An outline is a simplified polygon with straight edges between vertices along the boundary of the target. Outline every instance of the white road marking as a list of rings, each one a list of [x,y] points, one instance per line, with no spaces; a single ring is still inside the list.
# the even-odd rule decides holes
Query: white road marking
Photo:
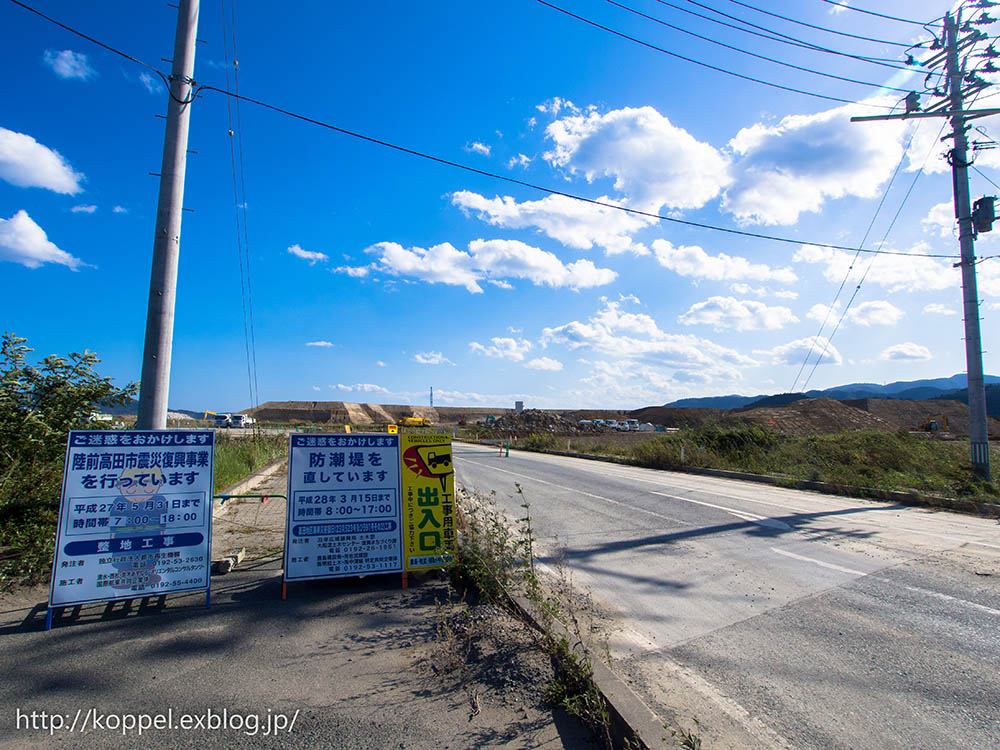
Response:
[[[680,519],[676,519],[613,499],[587,492],[576,488],[568,487],[527,475],[520,474],[512,471],[502,469],[489,465],[477,463],[468,459],[462,459],[468,462],[489,469],[560,489],[589,497],[627,508],[630,510],[640,512],[673,523],[681,523]]]
[[[994,616],[1000,616],[1000,610],[963,599],[920,587],[900,583],[884,577],[875,577],[877,580],[894,585],[897,585],[910,591],[946,601],[963,605]]]
[[[867,573],[835,564],[826,562],[773,547],[770,547],[772,551],[778,554],[801,561],[808,562],[822,567],[841,572],[858,576],[864,576],[868,575]]]
[[[743,520],[749,521],[761,525],[784,530],[792,530],[791,526],[781,521],[724,506],[719,505],[661,492],[654,491],[650,491],[651,494],[713,508],[727,512]]]

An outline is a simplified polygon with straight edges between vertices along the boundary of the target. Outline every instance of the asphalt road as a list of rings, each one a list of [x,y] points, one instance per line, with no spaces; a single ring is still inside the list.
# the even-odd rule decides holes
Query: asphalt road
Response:
[[[688,726],[697,717],[707,748],[762,747],[872,749],[956,748],[994,750],[1000,746],[1000,527],[995,520],[721,479],[513,451],[506,459],[494,448],[455,444],[456,474],[460,486],[487,494],[495,490],[497,503],[512,515],[524,515],[514,484],[524,489],[545,563],[566,565],[576,586],[589,592],[615,616],[618,626],[609,643],[616,668],[655,712],[674,725]]]

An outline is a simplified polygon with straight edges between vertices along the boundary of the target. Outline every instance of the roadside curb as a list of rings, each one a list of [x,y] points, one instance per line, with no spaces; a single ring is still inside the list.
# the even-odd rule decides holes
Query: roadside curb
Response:
[[[610,735],[616,748],[644,748],[648,750],[656,750],[660,748],[677,747],[668,740],[664,722],[604,663],[591,655],[592,679],[606,703],[610,721]],[[532,613],[530,602],[523,596],[516,594],[507,594],[518,611],[542,633],[543,629]],[[565,638],[570,645],[578,641],[558,620],[553,619],[551,625],[557,636]]]
[[[287,456],[283,456],[221,491],[216,495],[227,495],[246,494],[267,479],[276,474],[287,461]],[[220,515],[228,511],[224,499],[216,498],[213,502],[213,517]]]
[[[886,501],[906,505],[938,508],[993,518],[1000,518],[1000,504],[980,502],[958,498],[939,497],[916,492],[895,491],[781,477],[696,467],[672,467],[660,469],[649,467],[618,457],[563,451],[548,450],[544,451],[525,451],[585,459],[671,472],[692,474],[754,482],[792,489],[813,490],[830,494]]]

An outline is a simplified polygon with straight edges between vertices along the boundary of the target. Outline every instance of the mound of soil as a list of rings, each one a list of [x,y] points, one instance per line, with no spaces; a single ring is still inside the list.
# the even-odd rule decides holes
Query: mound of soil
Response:
[[[874,414],[830,398],[802,399],[782,406],[749,408],[732,410],[729,415],[745,421],[755,422],[783,434],[792,435],[820,434],[869,429],[892,431],[898,429],[894,424]]]
[[[534,434],[572,435],[611,432],[611,428],[600,425],[588,424],[584,425],[571,421],[551,412],[533,409],[523,410],[520,414],[514,413],[506,414],[500,417],[490,429],[491,433],[498,436],[516,435],[522,437]]]

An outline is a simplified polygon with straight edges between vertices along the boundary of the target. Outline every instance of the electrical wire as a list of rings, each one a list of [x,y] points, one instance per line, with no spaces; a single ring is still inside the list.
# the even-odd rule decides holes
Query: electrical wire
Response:
[[[233,103],[239,104],[238,100],[227,98],[227,121],[230,147],[236,229],[236,241],[239,264],[244,335],[250,405],[251,409],[259,404],[254,395],[255,359],[251,354],[251,319],[248,312],[249,258],[248,237],[246,233],[245,210],[246,199],[244,182],[242,201],[240,195],[240,185],[243,173],[242,148],[240,155],[240,168],[237,168],[236,147],[234,141],[236,133],[241,130],[238,118],[234,130]],[[220,0],[221,4],[224,53],[224,62],[226,73],[226,88],[230,89],[229,37],[227,29],[225,0]],[[234,0],[231,1],[233,30],[233,69],[238,70],[236,51]],[[241,218],[241,203],[244,208],[243,216]],[[247,263],[243,264],[245,252]],[[243,242],[246,235],[247,241]]]
[[[973,165],[970,165],[970,167],[993,186],[999,190],[1000,190],[1000,186],[987,176],[983,172]]]
[[[835,0],[820,0],[823,2],[846,9],[865,14],[901,22],[913,24],[925,27],[930,24],[937,21],[928,22],[924,22],[876,12],[852,6],[846,3]]]
[[[843,103],[856,104],[881,109],[890,109],[883,106],[858,102],[851,100],[817,93],[768,81],[736,72],[682,55],[615,30],[553,4],[545,0],[535,0],[539,3],[567,16],[622,38],[678,59],[741,79],[781,90],[797,93],[816,98]]]
[[[880,44],[908,48],[912,45],[893,41],[862,36],[836,30],[802,21],[766,10],[739,0],[728,0],[729,2],[766,15],[799,25],[837,35]],[[686,1],[715,12],[720,12],[693,0]]]
[[[905,89],[878,83],[870,82],[824,72],[791,63],[763,55],[704,36],[649,15],[613,0],[604,0],[607,2],[628,12],[685,34],[734,51],[790,68],[837,80],[894,91],[909,93],[912,89]]]
[[[900,71],[912,72],[914,68],[905,66],[898,61],[887,58],[879,58],[860,55],[840,51],[807,42],[755,25],[755,28],[762,29],[769,33],[764,33],[725,22],[719,19],[699,13],[665,0],[654,0],[660,4],[686,14],[732,29],[776,42],[809,50],[853,59],[879,66]],[[937,72],[933,75],[942,75]]]
[[[471,173],[553,195],[557,195],[593,205],[675,224],[740,236],[789,244],[814,246],[853,252],[858,251],[869,254],[956,259],[958,256],[950,254],[923,254],[869,249],[772,235],[724,227],[645,211],[585,197],[478,168],[353,131],[256,99],[212,86],[198,86],[199,97],[202,91],[212,91],[241,100],[304,122],[310,123],[335,132],[423,159]]]
[[[918,123],[911,133],[906,145],[902,150],[900,159],[883,193],[879,203],[859,245],[859,249],[855,254],[839,287],[832,303],[828,306],[826,314],[805,356],[789,392],[794,392],[798,382],[814,350],[814,346],[821,336],[851,273],[861,254],[860,248],[864,245],[886,201],[891,188],[902,167],[920,124]],[[817,357],[817,364],[826,353],[826,349]],[[830,338],[826,341],[829,345]]]

